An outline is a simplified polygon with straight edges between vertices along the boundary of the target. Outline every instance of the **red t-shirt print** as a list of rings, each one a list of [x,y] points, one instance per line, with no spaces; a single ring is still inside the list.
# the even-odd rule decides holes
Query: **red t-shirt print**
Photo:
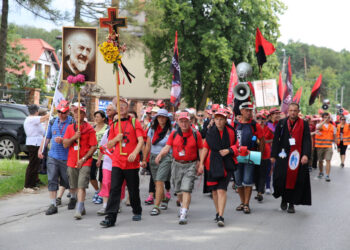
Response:
[[[92,126],[89,123],[85,122],[84,123],[80,125],[81,136],[80,139],[80,146],[79,159],[80,159],[85,156],[92,146],[96,146],[98,143],[96,137],[96,133]],[[78,145],[75,141],[69,148],[67,162],[67,166],[70,167],[75,168],[77,164],[77,152],[79,152],[73,148]],[[75,132],[76,132],[74,126],[75,126],[77,131],[77,125],[75,124],[70,124],[67,128],[64,137],[64,139],[69,139],[74,136]],[[91,156],[90,158],[85,161],[83,165],[84,166],[91,166],[92,160]]]
[[[129,155],[133,152],[136,147],[138,143],[138,137],[144,137],[144,131],[139,121],[135,119],[135,129],[132,123],[130,116],[127,120],[121,120],[121,133],[123,133],[122,150],[123,153],[126,153],[126,155],[120,155],[120,149],[119,142],[116,143],[114,151],[112,157],[112,163],[113,167],[118,167],[122,169],[136,169],[140,167],[139,161],[140,161],[139,153],[134,162],[129,162],[128,159]],[[119,133],[118,122],[115,122],[110,129],[109,134],[108,140],[111,140],[116,137]]]
[[[194,138],[193,133],[191,128],[189,132],[182,134],[186,137],[187,136],[187,142],[185,146],[183,146],[184,142],[183,138],[177,133],[176,137],[174,138],[173,139],[175,131],[171,133],[167,142],[167,145],[171,146],[174,159],[178,161],[192,161],[197,160],[197,145],[199,150],[203,148],[202,138],[199,132],[197,131],[196,130],[197,138],[197,143]],[[180,154],[181,150],[185,152],[185,155]],[[188,135],[186,134],[191,133]]]

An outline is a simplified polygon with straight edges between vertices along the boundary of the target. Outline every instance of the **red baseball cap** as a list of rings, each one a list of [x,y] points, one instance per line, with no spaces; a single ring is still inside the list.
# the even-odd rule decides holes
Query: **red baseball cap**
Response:
[[[228,110],[221,108],[219,108],[215,113],[215,115],[220,115],[225,117],[226,119],[227,116],[226,111]]]
[[[65,100],[61,100],[57,107],[56,106],[57,111],[59,111],[63,113],[67,112],[69,109],[69,102]]]
[[[158,100],[157,102],[157,106],[160,108],[164,107],[165,105],[164,101],[162,100]]]
[[[152,107],[147,107],[145,111],[147,113],[151,113],[152,109]]]
[[[81,103],[80,104],[80,111],[81,111],[85,113],[86,113],[86,106]],[[78,108],[78,102],[76,102],[71,105],[75,108]]]
[[[269,111],[270,115],[276,113],[280,113],[280,112],[279,108],[275,107],[271,108]]]
[[[190,117],[188,113],[189,112],[181,112],[179,115],[178,120],[182,119],[186,119],[190,121]]]
[[[218,104],[212,104],[212,106],[211,110],[216,110],[220,109],[220,105]]]
[[[151,101],[148,101],[148,105],[155,105],[155,102],[153,100],[149,100]]]

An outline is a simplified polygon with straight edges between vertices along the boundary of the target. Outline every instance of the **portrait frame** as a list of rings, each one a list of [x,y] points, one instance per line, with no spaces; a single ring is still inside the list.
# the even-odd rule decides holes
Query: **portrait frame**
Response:
[[[97,80],[97,57],[98,49],[97,51],[98,39],[98,33],[97,28],[93,27],[74,27],[66,26],[62,28],[62,69],[61,80],[67,83],[67,77],[70,75],[84,74],[87,80],[84,82],[89,83],[96,84]],[[73,49],[71,44],[78,40],[79,42],[79,37],[85,38],[85,40],[91,41],[92,45],[91,53],[89,56],[87,65],[84,71],[73,73],[68,62]]]

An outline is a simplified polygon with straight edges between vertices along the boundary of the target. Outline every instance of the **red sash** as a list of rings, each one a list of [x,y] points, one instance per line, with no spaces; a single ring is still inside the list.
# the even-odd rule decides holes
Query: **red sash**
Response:
[[[294,189],[297,178],[298,173],[300,166],[300,162],[302,155],[301,156],[302,144],[304,125],[304,123],[302,119],[298,118],[295,122],[294,126],[292,128],[292,124],[288,118],[287,125],[288,123],[288,128],[291,138],[295,138],[295,145],[291,145],[290,147],[290,151],[288,159],[288,164],[286,180],[286,189]]]

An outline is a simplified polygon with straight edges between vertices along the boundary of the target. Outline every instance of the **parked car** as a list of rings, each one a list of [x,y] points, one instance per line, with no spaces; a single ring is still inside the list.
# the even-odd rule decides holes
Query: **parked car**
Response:
[[[26,105],[6,103],[0,103],[0,158],[10,158],[16,155],[21,152],[25,151],[25,145],[18,142],[17,132],[19,127],[23,125],[24,121],[29,114],[28,109]]]

